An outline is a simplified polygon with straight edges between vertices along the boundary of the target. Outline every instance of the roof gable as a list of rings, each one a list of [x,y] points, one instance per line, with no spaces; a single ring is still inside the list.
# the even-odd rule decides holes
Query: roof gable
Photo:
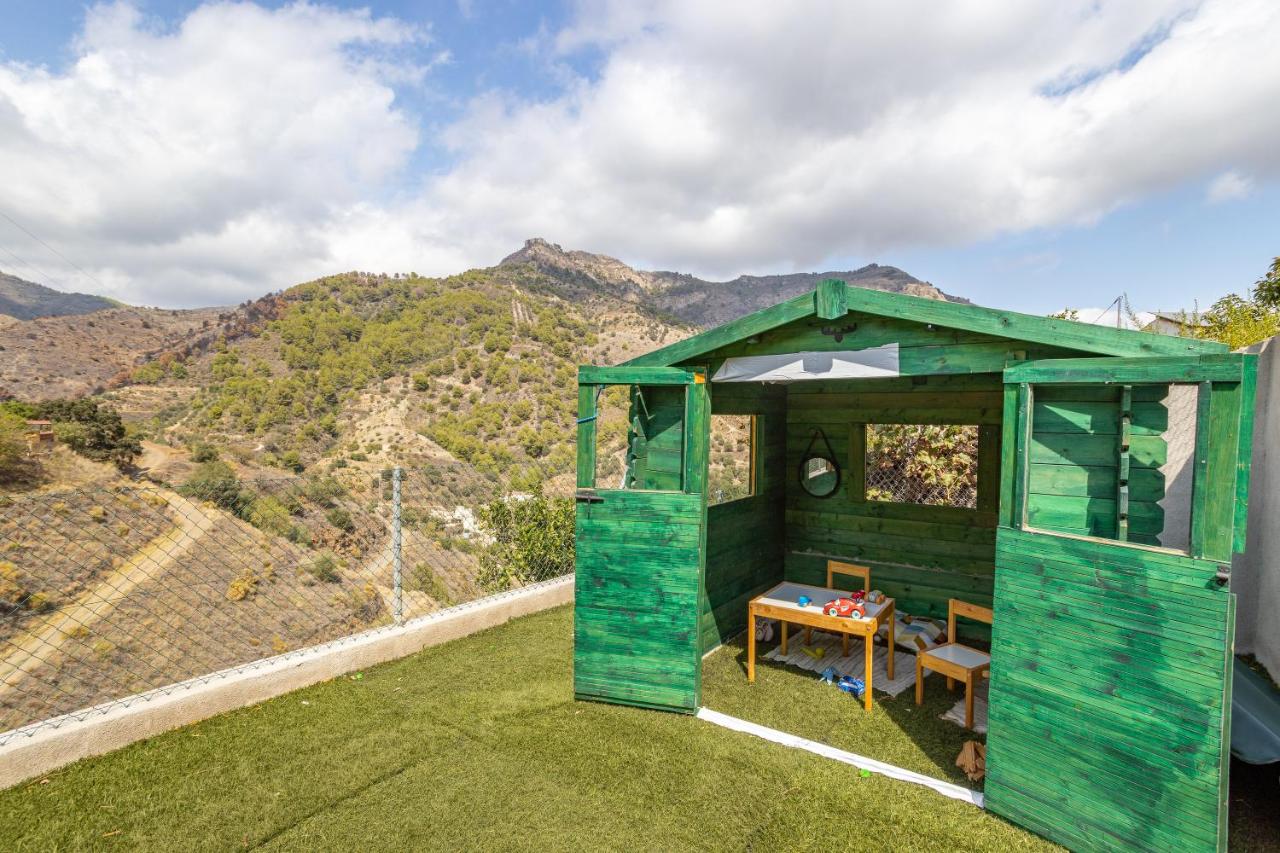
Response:
[[[1167,336],[1154,333],[1102,327],[1070,321],[854,287],[830,279],[812,291],[624,362],[629,365],[672,365],[682,363],[806,317],[836,319],[848,311],[867,314],[1107,356],[1138,357],[1204,354],[1226,352],[1227,346],[1217,342]]]

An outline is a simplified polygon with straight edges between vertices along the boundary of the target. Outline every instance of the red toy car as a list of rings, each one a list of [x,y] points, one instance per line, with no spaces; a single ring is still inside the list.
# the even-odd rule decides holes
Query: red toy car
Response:
[[[862,618],[866,617],[866,610],[863,603],[852,598],[839,598],[828,602],[823,606],[822,611],[824,615],[830,616],[854,618]]]

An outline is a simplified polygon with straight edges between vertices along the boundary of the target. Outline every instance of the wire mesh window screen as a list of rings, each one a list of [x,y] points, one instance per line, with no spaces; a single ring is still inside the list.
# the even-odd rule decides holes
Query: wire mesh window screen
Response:
[[[708,504],[713,505],[725,503],[751,496],[754,492],[753,462],[754,458],[753,444],[755,440],[756,418],[751,415],[711,415]]]
[[[975,508],[977,499],[978,444],[979,427],[970,425],[883,424],[867,424],[865,461],[866,499],[874,501],[969,508]]]

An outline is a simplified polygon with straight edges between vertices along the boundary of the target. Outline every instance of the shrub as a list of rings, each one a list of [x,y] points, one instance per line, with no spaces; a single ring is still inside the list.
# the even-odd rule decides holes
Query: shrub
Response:
[[[338,564],[336,558],[331,554],[327,552],[322,554],[309,564],[306,569],[309,574],[318,581],[333,583],[339,580]]]
[[[252,503],[252,496],[244,491],[241,483],[233,470],[226,463],[219,461],[212,461],[201,464],[179,491],[184,495],[212,503],[224,509],[239,515]]]
[[[326,517],[330,524],[337,528],[346,532],[350,532],[355,529],[355,525],[351,513],[346,509],[342,507],[334,507],[326,512]]]
[[[227,599],[231,601],[241,601],[253,597],[256,593],[259,579],[252,569],[245,569],[230,582],[225,594]]]
[[[203,463],[216,461],[220,458],[217,449],[209,443],[202,442],[193,447],[191,457],[192,461],[198,463]]]
[[[481,552],[478,582],[487,589],[498,590],[560,576],[573,570],[574,552],[574,504],[568,498],[547,498],[539,485],[532,496],[520,500],[509,497],[494,501],[479,512],[482,528],[492,537],[492,543]]]

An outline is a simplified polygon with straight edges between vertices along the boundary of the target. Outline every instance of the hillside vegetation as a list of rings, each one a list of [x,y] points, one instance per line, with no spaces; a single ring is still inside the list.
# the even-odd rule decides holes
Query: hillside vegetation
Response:
[[[571,465],[577,364],[594,358],[601,346],[599,312],[584,310],[555,296],[555,281],[533,270],[504,268],[439,279],[349,273],[293,287],[282,296],[284,309],[259,332],[217,343],[206,357],[158,359],[134,371],[134,378],[146,384],[198,387],[188,403],[152,424],[171,443],[212,442],[254,455],[261,463],[299,471],[323,460],[339,468],[384,454],[406,463],[437,448],[486,474],[533,462],[558,471]],[[362,394],[380,398],[370,411],[400,406],[405,426],[431,442],[417,445],[403,435],[365,442],[355,436]],[[650,331],[661,341],[670,328],[649,320]]]
[[[0,314],[24,320],[46,317],[87,314],[119,306],[116,301],[104,297],[86,294],[62,292],[0,271]]]

